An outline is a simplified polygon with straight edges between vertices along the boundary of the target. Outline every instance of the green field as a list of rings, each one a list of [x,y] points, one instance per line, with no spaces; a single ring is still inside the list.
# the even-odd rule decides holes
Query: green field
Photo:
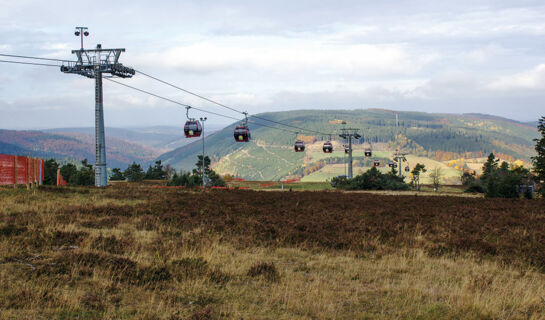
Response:
[[[423,183],[430,183],[429,174],[433,168],[440,167],[443,175],[443,183],[450,184],[454,184],[458,183],[461,172],[447,166],[443,163],[429,158],[407,155],[407,162],[403,167],[408,164],[411,169],[418,163],[424,164],[428,170],[421,178]],[[321,169],[302,178],[302,181],[308,182],[315,181],[323,181],[330,180],[334,177],[345,174],[345,164],[335,164],[333,165],[327,165]],[[373,155],[377,158],[383,159],[388,157],[393,153],[390,151],[376,151]],[[370,169],[371,167],[355,167],[353,169],[353,174],[357,175]],[[391,171],[384,160],[381,160],[381,167],[377,168],[384,173]],[[312,153],[312,160],[319,156],[317,153]],[[404,176],[408,176],[408,173],[403,172]],[[358,153],[354,153],[356,157]]]

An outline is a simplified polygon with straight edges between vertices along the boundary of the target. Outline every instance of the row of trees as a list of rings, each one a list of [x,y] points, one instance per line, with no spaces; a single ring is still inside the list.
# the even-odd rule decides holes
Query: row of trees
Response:
[[[197,163],[195,164],[196,168],[189,172],[182,171],[178,172],[168,166],[165,168],[160,160],[156,161],[154,166],[149,166],[148,170],[144,172],[140,164],[135,163],[135,162],[128,166],[126,170],[122,171],[118,168],[112,169],[112,175],[109,180],[118,181],[126,180],[130,182],[138,182],[144,180],[168,180],[168,186],[181,186],[192,187],[201,186],[203,181],[203,159],[202,155],[199,155]],[[204,160],[205,185],[210,186],[225,186],[225,183],[217,173],[210,168],[211,160],[207,155]]]
[[[474,174],[465,172],[462,177],[462,183],[468,187],[467,192],[480,192],[484,193],[486,197],[491,197],[516,198],[520,197],[521,187],[524,192],[525,197],[531,198],[532,194],[529,186],[533,185],[533,177],[528,169],[521,166],[511,166],[505,161],[500,164],[498,159],[491,153],[483,167],[483,171],[482,175],[478,177]]]
[[[84,159],[79,167],[71,163],[60,166],[58,162],[53,159],[49,159],[44,162],[44,184],[49,185],[56,185],[57,179],[57,171],[60,167],[60,173],[65,181],[67,181],[69,184],[87,186],[94,185],[94,171],[93,166],[88,163],[87,159]]]
[[[199,154],[197,163],[195,164],[196,168],[193,169],[191,173],[187,172],[180,171],[179,173],[175,171],[172,177],[168,183],[169,186],[179,186],[192,187],[201,186],[203,182],[203,156]],[[226,186],[225,181],[213,170],[209,168],[211,163],[210,159],[207,155],[204,159],[205,186],[218,186],[222,187]]]
[[[109,180],[116,181],[122,181],[126,180],[130,182],[138,182],[144,180],[164,180],[170,177],[171,171],[169,167],[165,168],[162,164],[161,160],[157,160],[154,166],[149,166],[148,170],[144,172],[140,164],[134,162],[128,166],[126,170],[122,171],[118,168],[112,168],[112,174]]]
[[[538,131],[542,137],[534,139],[535,143],[536,156],[531,158],[534,166],[533,172],[521,166],[511,166],[505,161],[500,164],[494,154],[490,153],[486,162],[483,166],[483,174],[479,177],[466,171],[462,177],[462,183],[468,186],[467,191],[478,192],[482,192],[488,197],[518,198],[523,191],[525,197],[532,198],[532,191],[530,188],[536,185],[540,194],[545,198],[545,116],[538,121]]]

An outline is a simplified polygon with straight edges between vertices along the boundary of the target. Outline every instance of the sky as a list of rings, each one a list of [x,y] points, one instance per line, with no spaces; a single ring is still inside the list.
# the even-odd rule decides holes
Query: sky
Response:
[[[309,1],[286,0],[266,1],[239,0],[211,1],[95,1],[83,3],[67,1],[0,0],[0,53],[74,60],[71,50],[79,49],[80,41],[74,34],[74,26],[87,26],[91,35],[83,40],[85,48],[94,48],[98,42],[105,48],[126,48],[119,61],[124,64],[248,113],[302,109],[351,109],[384,108],[395,110],[443,113],[486,113],[523,121],[534,121],[545,114],[545,1],[367,1],[363,0]],[[34,129],[64,127],[94,126],[94,81],[77,75],[61,73],[58,68],[0,63],[0,129]],[[149,96],[104,80],[105,126],[126,127],[161,125],[182,126],[186,119],[185,109],[178,105]],[[240,115],[141,76],[119,81],[193,106],[239,118]],[[208,125],[219,127],[234,121],[192,110],[192,117],[208,116]]]

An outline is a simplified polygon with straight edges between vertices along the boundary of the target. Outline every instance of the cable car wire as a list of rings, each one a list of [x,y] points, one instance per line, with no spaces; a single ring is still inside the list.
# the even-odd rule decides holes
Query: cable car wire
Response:
[[[59,65],[50,64],[38,63],[29,62],[19,61],[18,61],[0,60],[0,62],[4,63],[21,64],[31,65],[44,66],[55,67],[59,67]]]
[[[245,115],[247,115],[247,113],[228,106],[214,100],[188,90],[158,78],[139,70],[135,69],[137,73],[164,84],[204,100],[235,112]],[[331,134],[300,127],[255,115],[251,115],[253,118],[292,128],[302,131],[311,132],[323,135],[331,135]],[[62,59],[35,57],[22,55],[0,54],[0,56],[24,59],[28,59],[63,62],[77,62],[75,61]],[[106,79],[116,83],[130,88],[156,97],[165,100],[181,105],[185,107],[190,105],[184,104],[134,87],[115,81],[111,79],[105,78]],[[0,62],[17,64],[21,64],[42,66],[59,67],[59,65],[20,61],[16,61],[0,60]],[[240,121],[240,119],[209,111],[191,106],[189,106],[195,109],[204,112]],[[297,131],[278,128],[253,121],[248,121],[256,124],[267,127],[294,133]]]
[[[238,121],[242,121],[244,120],[235,117],[229,116],[211,111],[206,110],[196,107],[190,106],[174,100],[152,93],[145,90],[134,87],[114,80],[109,78],[104,78],[104,79],[137,91],[141,92],[172,103],[177,104],[184,107],[190,107],[196,110],[207,113],[230,119]],[[19,61],[0,60],[0,63],[8,63],[30,65],[42,66],[55,67],[59,67],[59,65],[39,63]],[[289,130],[272,126],[257,122],[249,119],[246,121],[257,125],[287,132],[296,133],[296,131]],[[0,56],[6,56],[22,58],[35,59],[40,60],[63,61],[70,61],[68,60],[64,60],[44,58],[24,56],[8,55],[4,54],[0,54]]]
[[[245,112],[236,109],[201,95],[180,87],[171,83],[148,74],[139,70],[135,69],[136,72],[147,77],[169,86],[199,98],[238,113],[245,114]],[[252,115],[254,118],[289,127],[303,131],[317,133],[321,135],[330,135],[330,134],[317,131],[287,124],[274,120],[272,120],[255,115]]]
[[[20,55],[2,54],[0,54],[0,56],[16,58],[28,59],[43,60],[55,61],[62,62],[77,62],[77,61],[61,59],[50,58],[36,57]]]
[[[114,80],[110,78],[103,78],[109,81],[120,85],[152,96],[184,107],[184,108],[189,107],[196,110],[207,113],[226,118],[232,119],[238,121],[242,121],[244,120],[234,117],[215,112],[206,110],[201,108],[188,105],[180,102],[148,91],[123,83]],[[286,129],[272,126],[257,122],[253,120],[249,119],[247,121],[256,125],[293,133],[297,133],[298,132]]]

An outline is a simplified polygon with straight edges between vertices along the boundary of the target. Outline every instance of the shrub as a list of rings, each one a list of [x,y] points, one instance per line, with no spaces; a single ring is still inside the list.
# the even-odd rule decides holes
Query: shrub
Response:
[[[374,167],[373,167],[364,173],[353,178],[354,179],[349,179],[344,176],[332,178],[331,185],[336,188],[351,190],[406,190],[410,187],[404,182],[404,177],[399,177],[391,173],[383,174]]]

